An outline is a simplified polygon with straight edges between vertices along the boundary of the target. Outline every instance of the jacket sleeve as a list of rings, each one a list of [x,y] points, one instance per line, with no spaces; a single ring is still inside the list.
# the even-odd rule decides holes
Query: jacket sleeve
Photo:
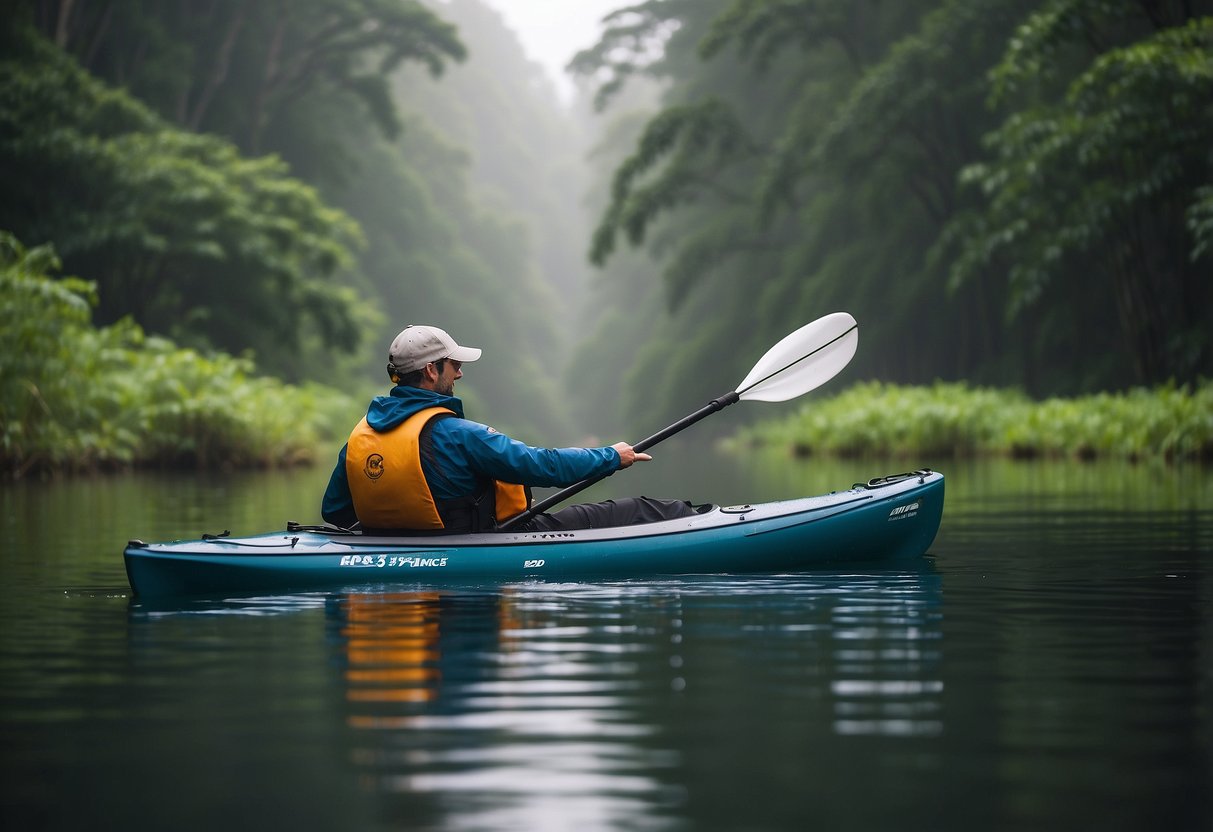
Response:
[[[352,527],[358,520],[354,507],[347,477],[345,465],[347,446],[343,446],[339,453],[336,465],[332,473],[323,498],[321,515],[326,522],[344,528]]]
[[[480,473],[502,481],[537,487],[551,487],[566,486],[587,478],[609,474],[618,469],[620,461],[619,453],[613,447],[548,449],[530,446],[502,434],[487,426],[465,420],[450,419],[438,424],[443,427],[450,426],[457,445],[466,455],[468,464]]]

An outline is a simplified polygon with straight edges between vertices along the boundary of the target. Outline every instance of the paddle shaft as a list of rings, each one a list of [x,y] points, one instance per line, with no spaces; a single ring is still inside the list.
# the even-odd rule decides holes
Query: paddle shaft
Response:
[[[734,390],[712,401],[702,408],[633,445],[634,452],[643,452],[712,414],[740,400],[740,395]],[[607,477],[613,472],[585,479],[565,488],[532,506],[526,511],[506,521],[499,526],[500,530],[505,531],[525,523],[535,516],[560,503]]]

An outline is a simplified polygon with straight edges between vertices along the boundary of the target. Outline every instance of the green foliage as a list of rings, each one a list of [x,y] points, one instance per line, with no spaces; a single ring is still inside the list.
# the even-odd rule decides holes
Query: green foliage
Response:
[[[882,46],[914,25],[923,4],[886,5],[822,2],[655,4],[672,16],[663,60],[648,68],[668,82],[667,105],[640,131],[632,154],[617,165],[609,203],[604,209],[591,254],[604,261],[621,237],[646,246],[650,265],[632,260],[625,269],[608,266],[609,280],[603,282],[606,305],[623,298],[631,309],[665,301],[668,315],[649,328],[655,343],[644,354],[672,356],[697,349],[685,362],[696,371],[629,391],[626,410],[650,420],[672,418],[740,373],[778,337],[825,312],[845,307],[866,320],[868,310],[886,323],[865,342],[867,369],[921,372],[923,357],[880,348],[880,340],[919,323],[913,306],[942,305],[944,288],[913,280],[931,219],[915,195],[916,178],[930,179],[940,165],[938,148],[922,148],[913,134],[903,140],[856,120],[852,132],[836,142],[854,150],[854,164],[808,163],[842,91],[852,88],[864,63],[880,56]],[[871,164],[863,149],[900,140],[912,177],[892,163]],[[621,273],[661,270],[662,285],[655,287]],[[956,132],[936,111],[919,115],[921,122]],[[938,341],[937,329],[916,332],[917,344]],[[648,379],[656,367],[636,363],[631,376]],[[723,342],[703,337],[709,331],[727,333]],[[729,23],[740,14],[745,25]]]
[[[166,339],[148,336],[129,319],[98,329],[89,324],[90,306],[97,301],[93,284],[73,278],[55,279],[48,275],[60,265],[47,245],[26,251],[16,238],[4,231],[0,236],[0,440],[0,469],[19,475],[32,471],[80,470],[135,465],[186,465],[202,467],[252,467],[309,462],[319,442],[340,435],[358,409],[345,396],[317,386],[301,388],[254,376],[252,361],[179,349]]]
[[[105,248],[113,262],[85,258],[63,222],[35,225],[15,205],[7,222],[27,239],[55,239],[69,269],[95,278],[102,289],[98,320],[110,322],[132,313],[141,324],[187,345],[253,351],[260,369],[290,378],[317,378],[352,389],[372,377],[382,389],[385,345],[405,323],[430,321],[487,350],[460,390],[502,428],[530,426],[532,441],[552,442],[558,430],[571,435],[552,370],[575,330],[572,305],[585,280],[577,148],[569,146],[569,128],[543,79],[494,11],[470,0],[434,4],[399,0],[326,0],[184,3],[114,0],[70,4],[22,0],[38,28],[94,76],[63,70],[27,100],[69,92],[62,117],[30,115],[31,124],[83,123],[80,113],[111,83],[127,121],[119,132],[190,137],[188,147],[152,157],[159,201],[131,199],[125,169],[141,169],[133,141],[111,149],[116,173],[87,191],[95,212],[86,216],[68,195],[93,180],[57,159],[39,172],[47,187],[41,206],[101,227],[134,210],[140,244],[146,237],[168,252]],[[300,194],[266,193],[266,178],[283,185],[304,180],[314,207]],[[251,187],[227,172],[239,164],[263,166],[247,172]],[[26,43],[29,67],[54,61]],[[116,142],[90,124],[83,138]],[[310,257],[325,253],[317,243],[340,247],[340,257]],[[212,179],[199,181],[193,163],[212,169]]]
[[[695,202],[705,191],[736,202],[745,196],[735,192],[719,176],[720,168],[756,157],[760,152],[730,109],[718,100],[709,99],[697,104],[668,108],[651,121],[640,138],[636,153],[624,162],[617,171],[612,189],[612,203],[595,233],[590,254],[591,260],[601,266],[614,249],[616,235],[622,231],[633,245],[643,244],[646,227],[660,214],[680,204]]]
[[[951,270],[953,284],[988,277],[989,270],[1003,263],[1011,291],[1007,311],[1012,316],[1041,301],[1053,281],[1072,281],[1091,291],[1112,289],[1142,379],[1154,381],[1173,375],[1187,377],[1208,362],[1208,273],[1213,263],[1202,243],[1206,238],[1199,220],[1209,180],[1213,177],[1213,16],[1168,28],[1124,46],[1103,51],[1070,80],[1063,97],[1042,102],[1015,113],[985,139],[995,158],[969,166],[961,176],[987,196],[986,210],[962,222],[958,236],[964,239]],[[1056,65],[1044,59],[1065,43],[1058,30],[1074,38],[1086,31],[1121,27],[1130,10],[1124,4],[1058,2],[1027,22],[995,74],[997,95],[1004,95]]]
[[[848,34],[871,9],[864,3],[815,2],[811,3],[755,3],[748,0],[734,0],[712,22],[710,31],[700,44],[698,53],[707,60],[713,58],[731,44],[736,42],[742,58],[755,61],[760,70],[766,69],[776,54],[786,48],[805,49],[817,47],[834,39],[849,42]]]
[[[1195,199],[1188,210],[1188,216],[1187,225],[1194,241],[1191,257],[1194,262],[1204,259],[1213,254],[1213,186],[1202,186],[1195,191]]]
[[[26,239],[54,239],[69,269],[91,275],[101,288],[100,320],[110,323],[129,313],[145,327],[198,345],[257,352],[265,367],[290,373],[306,331],[331,349],[351,350],[358,345],[359,304],[350,292],[331,283],[337,271],[350,268],[361,231],[348,216],[325,205],[315,190],[290,176],[282,161],[273,157],[246,159],[227,141],[174,129],[126,94],[95,81],[55,48],[23,29],[7,38],[12,47],[0,61],[0,173],[6,184],[5,200],[0,201],[0,224]]]
[[[1135,388],[1125,393],[1034,401],[1017,391],[976,388],[960,383],[937,383],[928,387],[910,387],[874,382],[859,384],[833,397],[806,405],[789,418],[741,430],[732,441],[735,446],[763,445],[786,448],[800,455],[821,454],[938,457],[990,455],[1017,457],[1057,457],[1180,460],[1213,458],[1213,383],[1205,381],[1194,387]]]
[[[661,273],[666,311],[650,324],[654,344],[632,352],[632,377],[649,379],[656,368],[643,357],[696,351],[692,365],[729,375],[784,333],[831,310],[847,309],[866,327],[854,368],[861,376],[916,384],[944,378],[1023,387],[1038,396],[1196,379],[1213,373],[1213,287],[1209,281],[1213,92],[1209,86],[1211,3],[1158,4],[1118,0],[927,0],[893,4],[846,0],[706,0],[697,3],[651,2],[620,12],[597,46],[580,54],[573,66],[616,96],[623,82],[646,73],[664,82],[664,105],[636,135],[631,153],[617,161],[590,254],[606,269],[602,305],[618,313],[663,300],[659,288],[624,271]],[[623,410],[675,416],[698,397],[702,370],[638,391]],[[716,143],[703,113],[743,139]],[[701,336],[708,331],[729,332],[727,346]],[[593,336],[603,351],[611,333]],[[621,263],[625,243],[637,256]]]
[[[595,77],[599,85],[594,97],[594,108],[599,111],[605,110],[612,100],[618,97],[629,80],[643,75],[660,76],[666,59],[667,42],[678,30],[687,16],[694,13],[694,4],[702,0],[648,0],[616,9],[604,18],[605,31],[596,45],[577,54],[568,66],[575,73]]]
[[[425,66],[432,75],[441,75],[449,60],[462,60],[467,53],[454,28],[421,3],[408,0],[275,0],[253,3],[242,0],[213,0],[207,3],[166,4],[155,0],[110,0],[88,3],[65,3],[25,0],[46,34],[56,33],[58,45],[76,57],[92,74],[118,82],[158,112],[189,130],[230,135],[246,152],[261,153],[267,146],[264,139],[287,126],[300,127],[292,115],[308,97],[336,96],[345,99],[347,113],[372,122],[386,136],[396,136],[402,125],[389,92],[389,75],[407,61]],[[306,140],[316,151],[330,143],[337,124],[309,121]]]

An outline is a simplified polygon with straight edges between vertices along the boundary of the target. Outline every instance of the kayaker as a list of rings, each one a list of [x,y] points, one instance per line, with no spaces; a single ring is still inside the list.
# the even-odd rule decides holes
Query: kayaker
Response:
[[[389,394],[372,399],[365,418],[356,426],[340,452],[323,499],[322,515],[326,522],[348,529],[357,524],[371,530],[449,533],[487,531],[530,506],[529,487],[562,487],[652,459],[623,441],[606,447],[550,449],[533,447],[504,435],[488,426],[464,418],[463,403],[454,394],[454,382],[462,377],[461,367],[480,358],[482,349],[460,346],[447,332],[434,326],[410,325],[400,332],[389,349],[387,372],[394,385]],[[620,526],[693,515],[689,502],[638,497],[572,506],[533,518],[520,530],[559,530]]]

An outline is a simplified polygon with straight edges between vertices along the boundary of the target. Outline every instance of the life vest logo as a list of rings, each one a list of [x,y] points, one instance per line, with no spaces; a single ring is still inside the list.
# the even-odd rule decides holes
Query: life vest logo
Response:
[[[384,474],[383,457],[378,454],[371,454],[366,460],[364,468],[364,472],[367,477],[372,480],[377,480]]]

